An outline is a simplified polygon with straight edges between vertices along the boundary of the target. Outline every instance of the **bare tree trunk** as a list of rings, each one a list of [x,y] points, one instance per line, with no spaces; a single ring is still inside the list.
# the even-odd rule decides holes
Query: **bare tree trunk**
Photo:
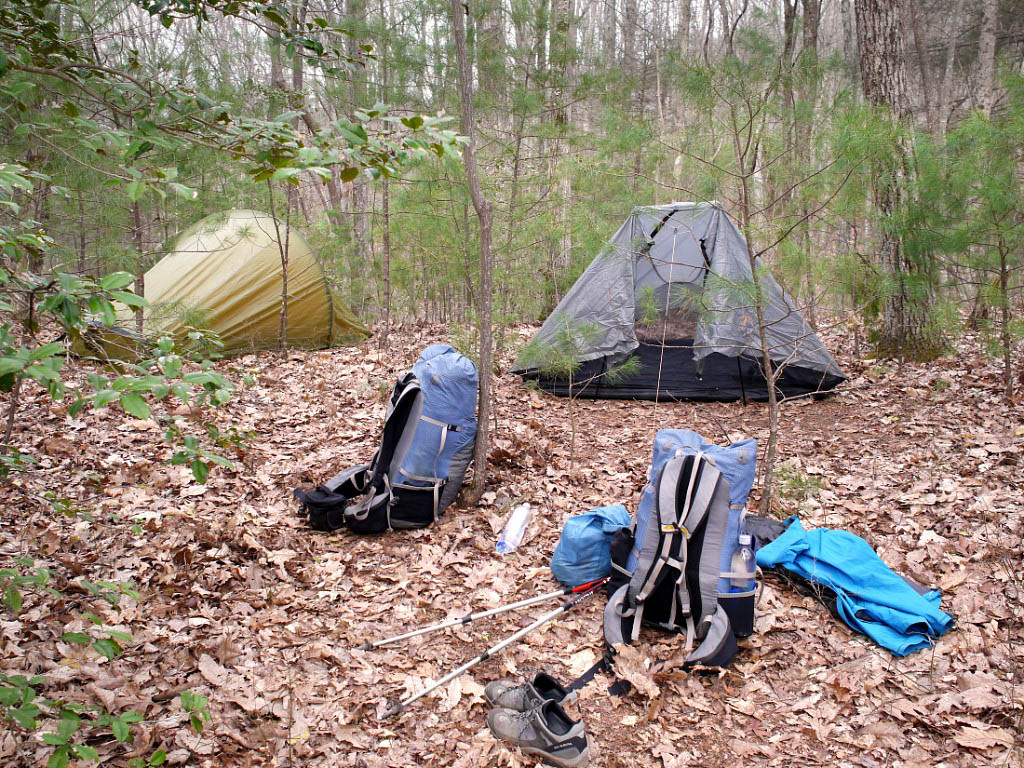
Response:
[[[816,112],[817,98],[818,43],[822,9],[822,0],[801,0],[803,12],[802,45],[800,56],[800,65],[803,71],[800,99],[811,106],[811,113]],[[811,138],[811,127],[809,121],[804,118],[797,127],[797,151],[801,164],[801,175],[811,166],[813,148]],[[817,332],[817,307],[815,271],[815,264],[809,261],[804,271],[807,295],[808,322]],[[800,207],[801,223],[798,236],[803,254],[813,254],[809,204],[804,197]]]
[[[999,6],[999,0],[985,0],[983,18],[979,40],[979,74],[978,105],[986,116],[990,116],[996,100],[995,65],[996,51],[996,37]]]
[[[604,17],[602,25],[602,56],[604,65],[609,66],[615,59],[617,23],[617,0],[604,0]]]
[[[382,239],[383,261],[382,267],[383,277],[383,329],[379,343],[382,347],[386,344],[390,329],[392,296],[391,275],[390,210],[390,188],[389,179],[385,176],[383,180],[382,191]]]
[[[929,133],[935,137],[939,134],[938,117],[933,99],[933,88],[930,69],[924,44],[924,35],[922,30],[920,0],[909,0],[915,50],[918,62],[925,113]]]
[[[624,4],[622,27],[623,49],[623,68],[630,74],[634,74],[638,69],[636,51],[636,36],[638,24],[638,11],[637,0],[623,0]]]
[[[569,148],[566,139],[572,116],[571,104],[576,52],[575,45],[575,13],[573,0],[552,0],[551,62],[555,81],[552,97],[555,109],[553,115],[557,136],[552,143],[552,148],[558,148],[557,156],[553,152],[549,162],[549,174],[556,176],[559,193],[558,208],[558,237],[553,265],[553,290],[555,303],[561,299],[557,276],[568,271],[571,249],[571,233],[568,219],[572,188],[570,176],[566,171],[559,172],[557,158],[565,155]]]
[[[776,388],[776,383],[779,372],[773,365],[767,338],[767,328],[764,317],[764,300],[751,225],[753,204],[750,180],[756,158],[748,158],[750,143],[743,140],[751,138],[740,124],[735,105],[730,110],[730,125],[734,156],[739,172],[739,207],[740,221],[747,247],[747,252],[751,273],[755,309],[762,355],[761,362],[768,390],[769,437],[763,464],[764,472],[760,509],[762,516],[768,516],[773,495],[773,474],[778,442],[778,415],[779,407]]]
[[[290,187],[288,194],[284,238],[282,239],[281,229],[276,215],[272,182],[267,179],[269,207],[271,216],[274,225],[282,272],[281,293],[281,307],[279,317],[279,330],[277,344],[277,350],[286,355],[287,342],[288,276],[290,224],[291,194]]]
[[[86,242],[85,215],[82,191],[80,188],[77,194],[78,210],[79,214],[78,221],[77,256],[77,267],[79,274],[85,274],[86,270],[86,257],[87,253]]]
[[[509,83],[505,71],[505,39],[503,27],[502,4],[500,0],[479,0],[470,6],[475,24],[476,39],[475,52],[475,62],[479,80],[479,91],[499,102],[504,94]]]
[[[536,55],[535,64],[537,72],[544,72],[548,66],[547,47],[545,43],[548,37],[548,27],[550,11],[550,0],[536,0],[534,11],[535,37],[534,41]]]
[[[953,84],[954,67],[956,56],[956,44],[958,39],[965,0],[958,0],[955,10],[951,17],[946,53],[941,91],[939,102],[939,117],[942,122],[943,127],[947,127],[951,116],[953,100],[952,88]]]
[[[727,0],[718,0],[719,7],[722,23],[723,34],[727,55],[734,55],[733,41],[731,31],[731,22],[729,9]]]
[[[848,75],[852,83],[856,82],[859,75],[859,56],[856,36],[854,15],[850,0],[840,0],[840,11],[842,19],[843,39],[843,53]]]
[[[275,116],[284,106],[284,93],[287,87],[284,79],[281,48],[280,44],[272,39],[269,43],[271,68],[270,75],[271,92],[268,100],[271,116]]]
[[[680,0],[680,4],[679,25],[677,31],[677,46],[680,54],[684,59],[689,55],[690,49],[689,43],[690,39],[690,29],[692,21],[692,0]]]
[[[478,503],[486,487],[488,471],[487,466],[492,374],[492,323],[491,246],[492,208],[490,202],[484,197],[479,180],[476,157],[476,140],[472,99],[473,86],[466,45],[462,3],[458,0],[451,0],[451,12],[455,38],[462,124],[462,132],[470,139],[464,151],[464,161],[470,193],[480,226],[480,289],[478,293],[479,337],[480,344],[479,359],[478,426],[474,455],[474,481],[469,501],[472,505]]]
[[[709,54],[710,42],[713,34],[714,20],[714,9],[711,0],[705,0],[704,6],[705,14],[705,31],[702,54],[705,62],[709,62]]]
[[[142,217],[139,205],[136,200],[132,205],[132,235],[136,253],[136,258],[134,292],[141,297],[145,296],[145,278],[142,260],[144,247]],[[134,312],[135,316],[136,333],[141,338],[144,333],[144,311],[142,307],[137,307]]]
[[[1001,236],[997,245],[999,250],[1000,260],[999,286],[1000,290],[1000,335],[1004,367],[1004,396],[1007,401],[1011,401],[1014,393],[1014,386],[1012,374],[1012,342],[1010,330],[1011,312],[1009,289],[1008,247]]]

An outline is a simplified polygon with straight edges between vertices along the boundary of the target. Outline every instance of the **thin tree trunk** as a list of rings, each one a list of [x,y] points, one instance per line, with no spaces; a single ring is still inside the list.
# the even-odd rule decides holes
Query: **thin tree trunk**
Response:
[[[86,244],[85,215],[82,191],[80,188],[77,194],[78,209],[79,213],[78,224],[77,253],[77,266],[79,274],[85,274],[86,270],[86,257],[87,253]]]
[[[558,150],[558,156],[564,156],[569,150],[567,138],[572,117],[571,98],[575,65],[575,13],[573,0],[552,0],[551,64],[553,69],[562,71],[554,73],[555,85],[552,101],[555,107],[553,118],[557,135],[552,143],[552,148]],[[549,174],[556,177],[559,192],[558,207],[558,240],[552,244],[556,251],[554,261],[556,269],[553,275],[553,290],[555,304],[561,298],[557,276],[568,271],[571,249],[571,232],[568,219],[572,188],[570,176],[566,171],[559,172],[557,159],[553,152],[549,160]]]
[[[752,202],[748,169],[748,151],[744,149],[743,132],[734,107],[730,107],[730,116],[733,150],[739,172],[739,208],[741,228],[745,237],[754,293],[754,303],[761,349],[761,364],[768,388],[769,437],[763,464],[764,476],[760,506],[761,515],[768,516],[773,492],[773,474],[778,442],[778,404],[776,383],[779,372],[774,367],[771,359],[763,308],[764,301],[751,225]]]
[[[379,343],[382,348],[386,345],[390,330],[392,296],[391,289],[390,193],[390,179],[385,175],[382,180],[382,212],[381,216],[382,232],[381,238],[383,261],[382,267],[383,293],[383,329]],[[380,102],[387,103],[390,96],[389,89],[389,80],[390,72],[388,50],[386,43],[380,55],[381,79]],[[385,9],[385,0],[380,0],[380,11],[382,22],[387,24],[389,31],[391,27],[390,9]]]
[[[705,0],[704,8],[706,24],[702,52],[705,63],[709,62],[709,53],[710,41],[712,37],[714,24],[714,9],[711,0]]]
[[[629,74],[637,73],[636,37],[638,22],[638,11],[637,0],[623,0],[624,7],[622,27],[623,49],[623,68]]]
[[[949,35],[946,52],[941,92],[939,100],[940,108],[939,119],[945,121],[943,125],[947,128],[951,116],[953,99],[952,88],[957,44],[965,0],[958,0],[955,10],[951,16]]]
[[[1004,367],[1004,396],[1007,401],[1013,400],[1014,388],[1012,374],[1012,343],[1010,331],[1011,312],[1009,290],[1008,249],[1001,236],[998,243],[1000,259],[999,285],[1000,289],[1000,333]]]
[[[382,347],[386,344],[390,329],[392,296],[391,275],[390,210],[390,186],[389,179],[385,176],[383,180],[382,191],[382,239],[383,261],[382,269],[383,275],[383,329],[380,342]]]
[[[277,348],[282,355],[286,355],[288,293],[288,276],[290,221],[291,195],[290,190],[288,194],[284,239],[282,240],[281,229],[276,215],[272,183],[268,178],[267,182],[270,213],[274,226],[282,271],[281,306],[279,317],[279,330],[277,344]]]
[[[142,261],[144,248],[142,220],[139,204],[136,200],[132,203],[133,241],[136,251],[136,260],[134,289],[137,296],[144,297],[145,293],[145,279]],[[141,338],[144,333],[144,311],[142,307],[137,307],[134,312],[135,316],[136,333]]]
[[[726,52],[729,56],[734,54],[734,49],[731,31],[731,22],[729,8],[726,0],[719,0],[719,10],[721,17],[724,41],[726,48]]]
[[[24,376],[16,375],[8,406],[4,437],[4,451],[9,450],[14,429],[16,413],[20,404],[20,391]]]
[[[478,428],[474,453],[474,481],[469,500],[472,505],[478,503],[486,487],[488,471],[487,465],[490,419],[492,370],[491,327],[492,320],[491,247],[492,208],[481,189],[476,160],[476,140],[472,98],[473,87],[466,45],[462,3],[458,0],[451,0],[451,11],[455,40],[462,123],[462,131],[469,139],[463,157],[472,201],[480,224],[480,289],[478,293],[479,337],[480,345],[479,356]]]
[[[810,104],[810,114],[816,113],[818,73],[818,48],[822,6],[822,0],[802,0],[803,20],[802,45],[799,64],[804,73],[801,78],[800,97],[803,102]],[[811,125],[807,119],[802,119],[797,126],[797,153],[801,166],[801,174],[811,167],[813,147],[811,139]],[[804,270],[807,294],[808,323],[817,332],[817,295],[814,264],[809,259]],[[813,254],[809,204],[804,196],[800,206],[801,225],[798,237],[803,254]]]
[[[859,74],[859,55],[856,36],[854,15],[850,0],[840,0],[840,12],[842,20],[843,38],[843,53],[848,77],[853,84],[857,81]]]

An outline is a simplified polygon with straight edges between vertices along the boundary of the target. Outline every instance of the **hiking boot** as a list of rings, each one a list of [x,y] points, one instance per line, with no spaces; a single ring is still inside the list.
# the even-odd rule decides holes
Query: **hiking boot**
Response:
[[[489,729],[495,737],[520,749],[523,753],[542,757],[544,761],[559,768],[583,768],[589,760],[589,741],[582,721],[572,721],[558,703],[549,700],[526,712],[518,712],[510,709],[498,708],[491,710],[487,719]]]
[[[571,693],[547,673],[538,673],[531,682],[516,685],[509,681],[495,681],[487,684],[484,690],[485,697],[492,707],[499,707],[521,712],[532,709],[549,700],[560,704],[575,700],[575,692]]]

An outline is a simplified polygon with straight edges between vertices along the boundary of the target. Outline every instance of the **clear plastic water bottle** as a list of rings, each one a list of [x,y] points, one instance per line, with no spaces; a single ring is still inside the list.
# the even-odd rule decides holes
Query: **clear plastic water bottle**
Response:
[[[530,503],[523,503],[515,508],[510,514],[509,518],[496,544],[496,549],[498,553],[503,555],[516,551],[522,541],[526,529],[533,516],[533,511]]]
[[[739,546],[732,555],[730,571],[734,575],[730,576],[730,592],[748,592],[755,589],[755,557],[752,548],[752,538],[750,534],[739,534]]]

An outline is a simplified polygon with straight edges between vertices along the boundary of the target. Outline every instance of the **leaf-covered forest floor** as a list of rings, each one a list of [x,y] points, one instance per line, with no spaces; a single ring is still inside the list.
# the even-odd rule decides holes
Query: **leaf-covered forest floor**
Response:
[[[187,469],[167,465],[169,450],[155,424],[100,409],[72,418],[37,392],[26,393],[14,441],[44,460],[3,489],[1,562],[25,554],[54,569],[63,599],[28,593],[21,614],[0,620],[0,671],[47,675],[46,695],[141,712],[145,719],[128,749],[110,739],[92,745],[117,761],[164,746],[172,762],[194,765],[454,766],[533,765],[494,740],[485,727],[484,683],[540,670],[571,680],[601,656],[603,597],[594,598],[390,721],[376,721],[388,698],[409,694],[518,628],[554,602],[373,652],[355,649],[363,641],[556,589],[547,566],[565,518],[599,505],[621,502],[635,512],[657,427],[690,427],[717,441],[768,435],[764,405],[579,401],[573,466],[566,400],[528,390],[507,373],[498,379],[491,487],[480,508],[452,508],[434,528],[372,537],[310,532],[297,517],[291,490],[369,458],[375,447],[390,383],[428,343],[444,340],[444,328],[401,330],[380,350],[373,339],[358,348],[245,356],[218,364],[240,388],[217,420],[253,432],[244,459],[198,486]],[[858,766],[1019,765],[1024,705],[1021,554],[1024,537],[1024,408],[1001,399],[998,369],[970,339],[955,354],[921,366],[840,359],[851,378],[832,399],[782,405],[778,516],[797,512],[808,526],[842,527],[866,538],[892,567],[921,583],[938,586],[957,625],[931,649],[898,659],[834,620],[820,603],[771,578],[765,583],[756,628],[733,665],[718,675],[696,676],[671,665],[650,679],[638,659],[677,659],[678,639],[645,630],[629,673],[638,687],[624,699],[607,694],[610,678],[600,675],[584,689],[579,705],[593,743],[591,766],[854,765]],[[60,642],[61,633],[83,630],[82,610],[93,610],[134,639],[109,663],[87,647]],[[506,512],[521,499],[538,507],[524,547],[503,559],[493,549]],[[12,727],[0,732],[0,762],[7,765],[44,763],[50,748]],[[135,582],[142,597],[105,610],[73,586],[80,578]],[[184,689],[208,695],[212,719],[202,735],[193,733],[176,697]],[[58,516],[32,493],[53,487],[81,511],[76,518]],[[833,336],[830,348],[850,350],[852,339]]]

